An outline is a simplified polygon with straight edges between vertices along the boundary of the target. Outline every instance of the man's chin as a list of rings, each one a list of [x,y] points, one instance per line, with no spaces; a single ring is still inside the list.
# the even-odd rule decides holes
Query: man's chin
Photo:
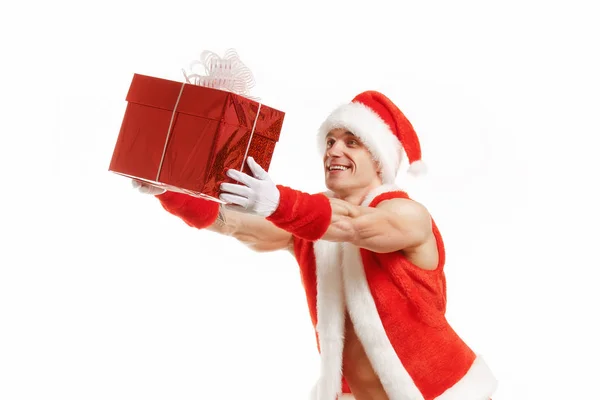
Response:
[[[350,182],[346,182],[342,180],[330,179],[331,180],[327,179],[325,183],[326,183],[326,187],[331,191],[336,192],[344,192],[350,190],[351,190],[352,187]]]

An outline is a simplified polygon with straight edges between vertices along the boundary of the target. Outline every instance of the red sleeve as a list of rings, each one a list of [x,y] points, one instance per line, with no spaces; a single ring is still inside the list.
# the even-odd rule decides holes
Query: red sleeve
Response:
[[[395,191],[386,192],[379,195],[374,198],[370,205],[372,207],[377,207],[378,204],[384,201],[393,199],[400,198],[410,199],[407,193],[403,191],[399,190],[395,190]]]
[[[323,194],[310,194],[295,190],[282,185],[277,185],[280,192],[280,199],[278,207],[274,213],[266,219],[280,228],[286,230],[294,235],[307,240],[315,241],[321,238],[326,232],[330,225],[332,214],[332,209],[328,198]]]
[[[213,224],[217,220],[219,209],[219,203],[180,193],[167,191],[167,192],[155,196],[160,202],[163,208],[170,213],[182,219],[189,226],[201,229],[205,228]]]

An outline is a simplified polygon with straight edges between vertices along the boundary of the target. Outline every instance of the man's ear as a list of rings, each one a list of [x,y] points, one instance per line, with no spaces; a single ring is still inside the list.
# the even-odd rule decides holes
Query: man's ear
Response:
[[[375,164],[376,170],[377,175],[381,178],[382,178],[382,174],[383,168],[382,163],[381,161],[377,159],[371,154],[371,158],[373,163]]]

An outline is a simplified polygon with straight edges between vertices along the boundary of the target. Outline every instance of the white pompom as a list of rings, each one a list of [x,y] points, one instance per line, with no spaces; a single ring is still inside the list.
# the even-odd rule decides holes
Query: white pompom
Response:
[[[409,168],[408,169],[408,173],[414,176],[421,176],[426,174],[427,172],[427,167],[426,165],[423,161],[419,160],[410,164]]]

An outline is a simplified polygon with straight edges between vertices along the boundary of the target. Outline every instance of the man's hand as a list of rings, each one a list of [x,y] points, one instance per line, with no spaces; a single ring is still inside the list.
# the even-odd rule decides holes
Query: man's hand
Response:
[[[229,169],[226,175],[242,184],[242,185],[226,183],[222,183],[220,187],[222,192],[219,197],[223,201],[228,203],[226,207],[239,212],[249,213],[265,217],[269,216],[278,208],[280,196],[279,190],[264,169],[258,165],[251,156],[247,160],[249,166],[254,176],[254,178],[240,171]]]
[[[357,239],[357,235],[356,228],[354,224],[354,218],[357,218],[360,214],[360,208],[342,200],[334,198],[329,199],[332,210],[332,215],[330,225],[325,235],[325,237],[329,239],[333,238],[333,241],[348,242],[352,242]]]
[[[132,179],[132,184],[133,188],[138,190],[140,193],[152,195],[158,195],[162,194],[166,192],[166,190],[158,187],[149,183],[137,180],[138,179]]]

